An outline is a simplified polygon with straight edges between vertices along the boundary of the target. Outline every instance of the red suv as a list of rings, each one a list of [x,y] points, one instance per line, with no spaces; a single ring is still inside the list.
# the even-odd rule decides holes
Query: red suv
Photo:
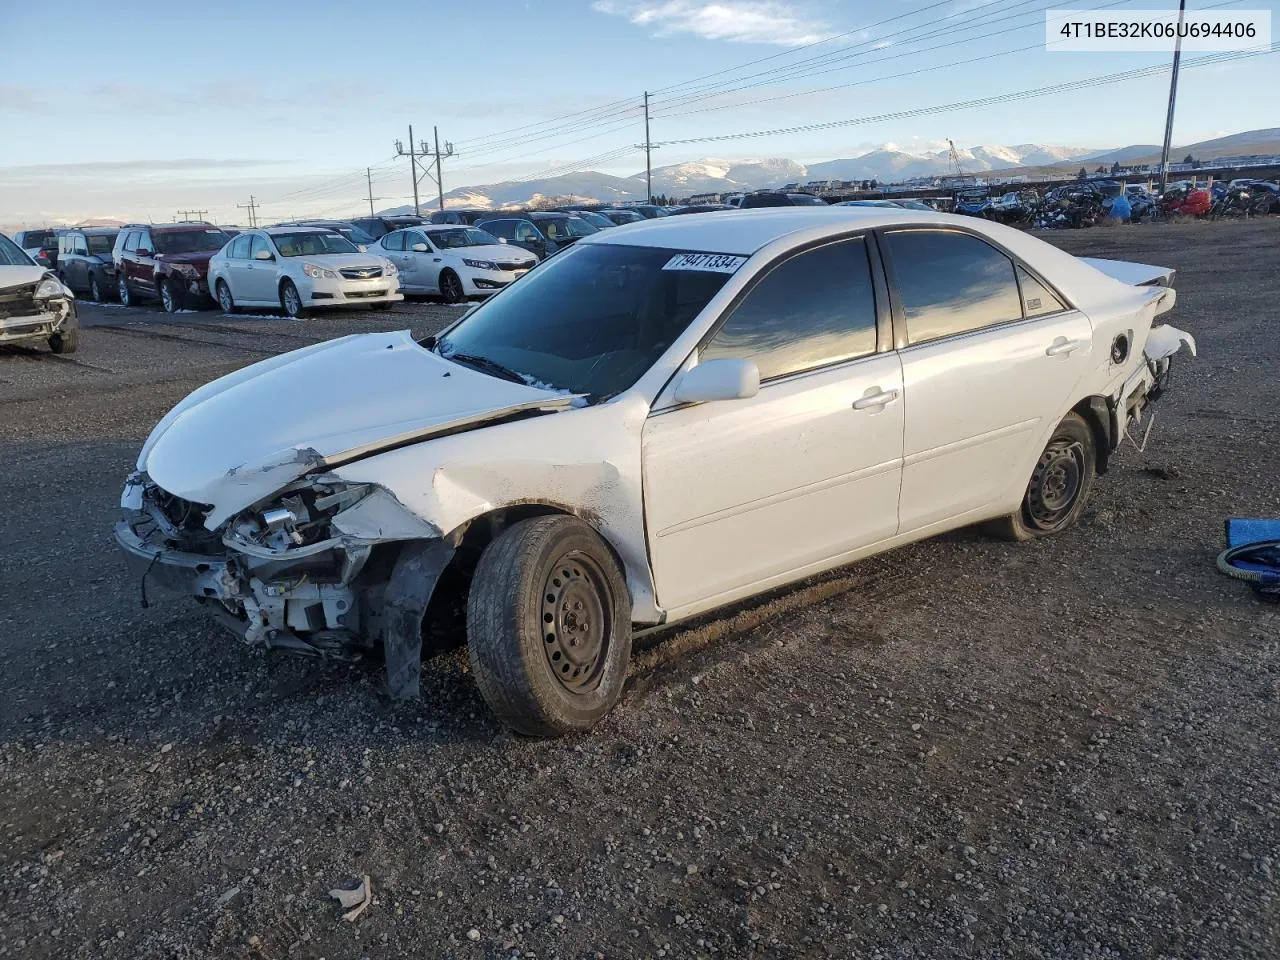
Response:
[[[132,224],[121,228],[112,253],[117,273],[117,290],[121,304],[128,306],[142,298],[158,298],[165,311],[172,313],[190,306],[209,306],[212,302],[207,283],[209,259],[232,238],[213,224],[187,222],[170,224]]]

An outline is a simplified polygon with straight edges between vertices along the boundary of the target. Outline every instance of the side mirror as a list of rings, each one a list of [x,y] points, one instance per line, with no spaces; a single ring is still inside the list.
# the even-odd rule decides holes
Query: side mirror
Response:
[[[260,261],[267,261],[274,260],[274,255],[268,250],[259,250],[254,255],[253,259]]]
[[[725,358],[705,361],[679,375],[674,383],[674,399],[679,403],[695,403],[750,398],[758,394],[760,386],[759,368],[752,360]]]
[[[414,252],[424,253],[429,252],[429,246],[425,243],[420,242],[412,245],[411,250]]]
[[[507,238],[502,237],[498,237],[500,238],[497,238],[499,243],[504,245],[508,243],[508,242]]]
[[[367,246],[364,244],[356,244],[358,251],[363,252],[367,252]]]
[[[146,248],[138,248],[135,252],[138,257],[148,258],[153,256],[153,251]]]

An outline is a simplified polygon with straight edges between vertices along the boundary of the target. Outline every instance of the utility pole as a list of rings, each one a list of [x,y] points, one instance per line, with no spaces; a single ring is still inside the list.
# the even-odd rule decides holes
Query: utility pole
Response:
[[[250,228],[257,228],[257,223],[256,212],[258,205],[253,194],[246,204],[236,204],[237,208],[248,210],[249,224]]]
[[[646,203],[652,203],[651,149],[652,149],[650,134],[649,111],[649,94],[645,90],[644,95],[645,135],[646,167],[646,188],[647,192]]]
[[[180,218],[185,221],[188,220],[203,220],[208,214],[208,210],[178,210],[175,215],[175,222]]]
[[[376,215],[374,208],[374,200],[383,198],[375,198],[372,193],[371,170],[368,166],[366,169],[366,176],[368,187],[368,197],[371,217]]]
[[[1175,38],[1175,47],[1172,64],[1172,71],[1166,121],[1161,160],[1161,177],[1160,196],[1165,193],[1168,185],[1169,159],[1180,61],[1181,43],[1181,33],[1185,12],[1185,0],[1180,0],[1179,6],[1178,29]]]
[[[411,124],[409,150],[405,151],[402,141],[395,141],[397,154],[410,157],[414,191],[414,206],[415,214],[420,215],[419,195],[419,183],[424,176],[434,180],[437,186],[440,210],[444,208],[441,168],[441,159],[455,155],[453,143],[446,141],[443,153],[440,148],[438,128],[433,127],[435,143],[434,150],[424,141],[414,144]],[[418,168],[418,157],[424,158],[434,156],[435,175],[431,175],[430,164],[424,164],[420,174]]]

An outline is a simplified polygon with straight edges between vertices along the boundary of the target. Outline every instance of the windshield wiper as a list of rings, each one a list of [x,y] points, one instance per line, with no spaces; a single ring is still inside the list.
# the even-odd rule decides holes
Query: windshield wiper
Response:
[[[524,376],[494,360],[483,356],[464,353],[451,353],[446,355],[446,359],[457,362],[511,381],[526,384],[526,380]]]

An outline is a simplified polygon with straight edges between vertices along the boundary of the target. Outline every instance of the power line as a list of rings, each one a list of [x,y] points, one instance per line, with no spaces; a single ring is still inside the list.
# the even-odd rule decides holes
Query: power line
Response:
[[[1125,80],[1161,74],[1171,69],[1168,64],[1159,64],[1105,75],[1004,94],[845,120],[829,121],[762,130],[664,141],[662,145],[671,146],[764,137],[866,124],[891,119],[903,119],[1029,99],[1064,92],[1111,84]],[[1280,52],[1280,43],[1266,48],[1207,55],[1184,65],[1185,69]]]

